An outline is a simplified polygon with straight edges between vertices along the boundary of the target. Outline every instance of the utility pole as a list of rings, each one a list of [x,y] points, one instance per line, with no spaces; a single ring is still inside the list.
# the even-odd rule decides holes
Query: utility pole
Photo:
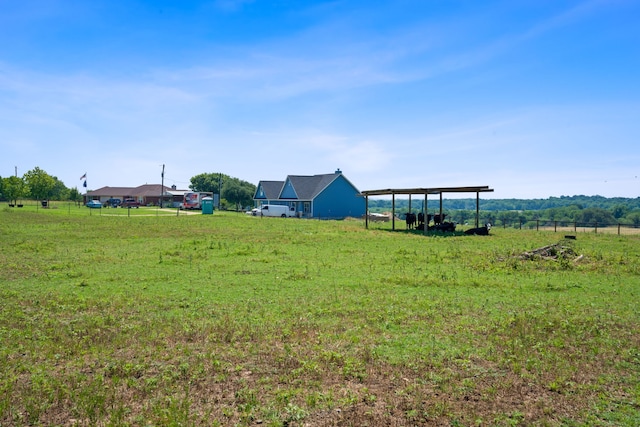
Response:
[[[164,189],[164,172],[165,166],[163,163],[162,168],[161,179],[162,177],[161,184],[161,189],[160,204],[160,208],[163,208]]]

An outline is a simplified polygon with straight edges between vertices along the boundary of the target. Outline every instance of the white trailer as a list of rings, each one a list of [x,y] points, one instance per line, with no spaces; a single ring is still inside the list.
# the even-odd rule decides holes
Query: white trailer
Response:
[[[261,216],[276,217],[292,217],[296,216],[294,207],[291,207],[283,205],[270,205],[262,205],[259,213],[256,213]]]
[[[183,202],[181,208],[187,210],[194,209],[198,209],[198,210],[202,209],[202,199],[206,197],[214,197],[213,193],[209,192],[186,192],[183,197]]]

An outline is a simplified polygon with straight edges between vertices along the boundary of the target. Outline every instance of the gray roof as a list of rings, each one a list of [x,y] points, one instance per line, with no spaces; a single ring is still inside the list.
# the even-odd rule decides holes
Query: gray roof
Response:
[[[159,184],[146,184],[141,186],[140,186],[135,189],[135,195],[139,197],[146,197],[150,196],[155,197],[159,196],[161,194],[167,194],[172,189],[165,186],[164,188]]]
[[[88,197],[89,196],[133,196],[135,191],[135,187],[112,187],[106,186],[101,188],[87,192]]]
[[[297,199],[302,200],[312,200],[326,188],[331,182],[337,178],[340,174],[333,173],[331,174],[327,174],[308,176],[301,176],[291,175],[287,177],[294,189],[297,195]]]
[[[155,197],[160,196],[162,185],[158,184],[147,184],[136,187],[111,187],[107,186],[91,191],[87,191],[87,196],[96,197],[106,197],[104,196],[121,197],[127,196],[134,197],[146,197],[151,196]],[[172,191],[188,191],[186,190],[173,190],[172,188],[164,186],[164,194],[167,195]]]
[[[265,199],[278,199],[281,191],[285,181],[260,181],[259,184],[262,188],[265,194]]]

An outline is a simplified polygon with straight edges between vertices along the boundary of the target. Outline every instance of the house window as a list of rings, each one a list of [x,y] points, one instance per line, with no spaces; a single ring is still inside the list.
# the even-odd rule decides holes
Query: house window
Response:
[[[310,213],[310,202],[304,202],[304,213],[306,214]]]

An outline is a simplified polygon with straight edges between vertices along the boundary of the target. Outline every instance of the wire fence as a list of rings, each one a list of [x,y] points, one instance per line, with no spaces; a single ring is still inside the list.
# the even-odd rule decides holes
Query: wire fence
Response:
[[[512,222],[504,221],[497,221],[491,225],[497,227],[523,229],[529,230],[577,233],[603,233],[623,235],[636,234],[640,234],[640,225],[616,223],[592,222],[560,221],[556,220],[537,219],[533,220]]]

